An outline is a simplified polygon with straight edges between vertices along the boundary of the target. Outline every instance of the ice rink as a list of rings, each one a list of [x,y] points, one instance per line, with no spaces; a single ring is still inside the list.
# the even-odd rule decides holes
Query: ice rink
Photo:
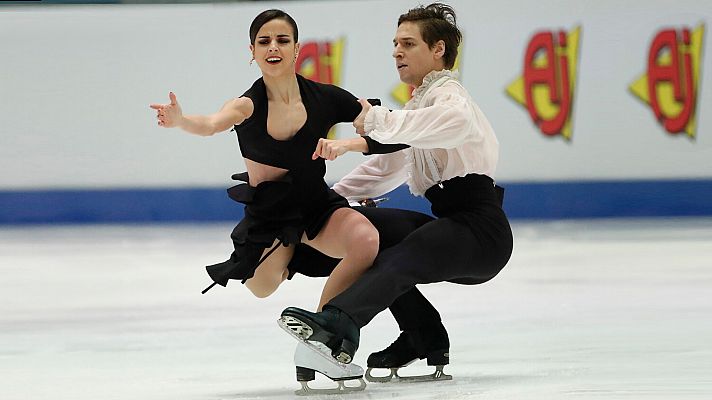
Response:
[[[323,280],[299,277],[287,282],[269,299],[256,299],[237,281],[201,296],[200,292],[210,281],[201,266],[226,259],[231,249],[229,224],[204,225],[68,226],[1,227],[0,239],[0,400],[68,399],[293,399],[297,385],[292,358],[296,343],[275,324],[284,306],[315,307]],[[330,399],[712,399],[712,218],[677,219],[590,220],[547,222],[514,222],[515,248],[512,260],[499,276],[484,285],[467,287],[450,284],[425,285],[422,290],[440,310],[451,339],[451,364],[444,370],[454,376],[454,381],[416,384],[370,383],[364,392]],[[362,331],[362,342],[355,362],[364,366],[369,353],[386,347],[398,334],[389,312],[384,312]],[[413,372],[430,371],[419,365],[408,368]],[[314,386],[329,386],[330,382],[320,380]]]

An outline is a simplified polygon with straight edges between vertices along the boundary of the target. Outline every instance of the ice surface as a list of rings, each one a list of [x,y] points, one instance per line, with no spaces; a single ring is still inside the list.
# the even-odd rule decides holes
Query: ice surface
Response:
[[[11,227],[0,228],[0,400],[49,399],[293,399],[297,388],[292,360],[296,342],[279,328],[275,322],[285,306],[316,307],[323,280],[298,276],[267,299],[257,299],[237,282],[199,294],[210,281],[201,266],[225,260],[231,250],[229,224],[208,225]],[[515,251],[510,263],[495,280],[479,286],[431,285],[421,288],[441,312],[451,339],[451,365],[444,370],[455,377],[453,381],[411,384],[369,384],[364,392],[330,398],[373,399],[662,399],[712,398],[712,218],[616,220],[514,223]],[[355,361],[363,366],[369,353],[386,347],[398,334],[390,313],[384,312],[362,331],[362,342]],[[408,368],[414,373],[432,372],[421,363]],[[329,386],[322,379],[312,386]]]

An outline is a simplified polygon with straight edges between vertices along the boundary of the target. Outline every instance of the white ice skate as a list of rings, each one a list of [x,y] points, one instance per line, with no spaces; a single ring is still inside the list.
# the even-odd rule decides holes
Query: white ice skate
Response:
[[[302,388],[294,392],[301,396],[331,394],[341,394],[359,391],[363,391],[366,386],[363,376],[364,372],[363,368],[353,363],[347,364],[340,363],[329,356],[327,359],[320,351],[314,349],[305,342],[299,342],[296,349],[294,357],[297,381],[301,384]],[[308,382],[315,380],[315,372],[318,372],[327,377],[339,385],[335,388],[315,388],[309,387]],[[352,380],[358,380],[358,386],[347,386],[345,383]]]
[[[299,341],[304,343],[327,360],[336,365],[345,366],[351,362],[351,356],[342,352],[337,357],[332,356],[332,350],[325,344],[319,341],[315,340],[314,330],[307,324],[291,316],[281,316],[278,320],[278,325],[285,331]]]

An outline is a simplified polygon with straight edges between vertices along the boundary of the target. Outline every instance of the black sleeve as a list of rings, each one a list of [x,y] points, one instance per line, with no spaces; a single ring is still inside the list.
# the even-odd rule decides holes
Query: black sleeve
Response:
[[[406,148],[411,147],[406,144],[383,144],[376,141],[367,136],[363,136],[368,146],[368,152],[363,153],[364,155],[392,153]]]
[[[343,122],[352,122],[358,115],[361,111],[362,107],[355,96],[349,92],[335,85],[325,85],[325,90],[328,95],[328,106],[330,106],[332,110],[332,124]]]
[[[255,111],[262,101],[264,90],[264,85],[262,77],[254,82],[252,86],[239,97],[248,97],[252,102]],[[244,120],[240,125],[242,125],[251,120],[252,116]],[[253,111],[253,115],[255,114]]]
[[[261,97],[259,93],[264,92],[264,84],[262,78],[255,80],[250,88],[243,93],[240,97],[245,97],[249,98],[254,102],[259,101]]]

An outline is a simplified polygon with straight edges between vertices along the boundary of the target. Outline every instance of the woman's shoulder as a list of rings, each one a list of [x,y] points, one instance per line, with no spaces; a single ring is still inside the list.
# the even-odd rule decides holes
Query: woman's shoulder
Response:
[[[229,101],[230,106],[242,113],[244,115],[252,115],[254,108],[254,103],[252,99],[248,97],[242,97],[234,98]]]
[[[306,78],[299,74],[297,74],[297,78],[300,83],[303,87],[307,88],[317,93],[328,96],[336,96],[346,94],[351,94],[348,91],[334,84],[317,82],[313,80]]]
[[[247,117],[238,125],[243,125],[247,122],[252,120],[255,110],[259,108],[261,104],[264,104],[266,99],[266,90],[263,79],[261,77],[255,81],[251,87],[240,96],[232,99],[227,102],[230,107]]]
[[[266,89],[263,78],[260,77],[252,84],[250,88],[243,93],[239,98],[243,98],[245,97],[251,99],[254,103],[266,97]]]

